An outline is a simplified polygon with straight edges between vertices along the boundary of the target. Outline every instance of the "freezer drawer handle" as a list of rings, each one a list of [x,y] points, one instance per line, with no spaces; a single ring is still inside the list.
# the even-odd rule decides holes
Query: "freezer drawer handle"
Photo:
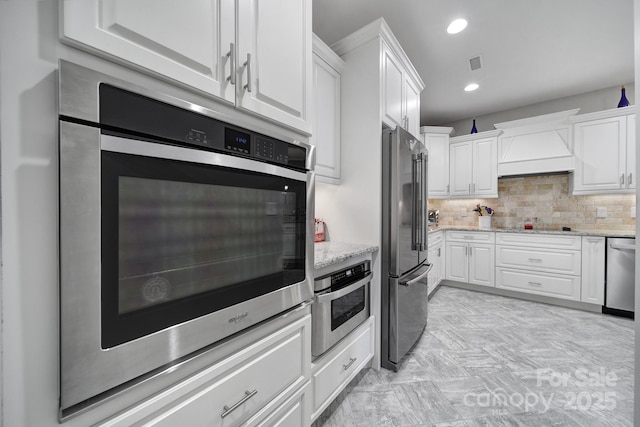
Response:
[[[224,410],[221,415],[221,418],[225,418],[227,416],[255,395],[257,394],[257,389],[256,389],[252,391],[245,390],[245,396],[239,401],[230,407],[226,406],[225,404],[223,408]]]
[[[428,274],[431,270],[433,266],[433,264],[429,263],[427,265],[427,269],[421,274],[417,277],[411,280],[404,282],[400,281],[398,285],[409,287],[413,285],[421,280],[428,275]]]
[[[615,244],[611,243],[609,246],[613,249],[626,250],[631,250],[635,251],[636,247],[635,245],[629,245],[619,244]]]
[[[542,286],[542,283],[529,281],[528,284],[534,286]]]
[[[529,258],[527,259],[531,262],[541,262],[544,260],[537,258]]]

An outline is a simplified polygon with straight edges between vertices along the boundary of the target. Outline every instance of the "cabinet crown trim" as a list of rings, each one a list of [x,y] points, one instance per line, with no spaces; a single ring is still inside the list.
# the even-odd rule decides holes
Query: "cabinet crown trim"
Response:
[[[490,131],[486,131],[467,135],[457,136],[450,139],[450,143],[466,142],[469,141],[478,140],[486,138],[497,137],[504,131],[500,130],[492,130]]]
[[[314,33],[313,35],[313,52],[316,54],[329,65],[337,71],[341,72],[344,67],[344,60],[337,54],[321,39]]]
[[[580,122],[596,120],[635,114],[636,110],[635,105],[632,106],[617,108],[606,110],[589,113],[580,115],[570,118],[571,123],[580,123]]]
[[[425,86],[423,81],[388,25],[382,16],[339,41],[330,46],[338,55],[342,56],[359,47],[373,40],[380,39],[388,45],[402,63],[407,72],[418,87],[419,91],[423,90]]]
[[[422,126],[421,128],[420,126],[420,133],[423,134],[446,134],[451,135],[452,132],[454,128],[452,127],[427,126],[426,126]]]
[[[510,128],[527,126],[544,123],[557,122],[565,121],[576,115],[580,109],[576,109],[568,110],[559,112],[536,116],[516,120],[494,124],[494,127],[501,129],[506,129]]]

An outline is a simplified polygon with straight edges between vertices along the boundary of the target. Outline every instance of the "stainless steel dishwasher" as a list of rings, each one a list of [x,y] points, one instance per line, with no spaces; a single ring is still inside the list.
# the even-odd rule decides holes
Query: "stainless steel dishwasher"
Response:
[[[635,238],[607,238],[606,287],[605,306],[602,312],[613,314],[633,316],[635,296]]]

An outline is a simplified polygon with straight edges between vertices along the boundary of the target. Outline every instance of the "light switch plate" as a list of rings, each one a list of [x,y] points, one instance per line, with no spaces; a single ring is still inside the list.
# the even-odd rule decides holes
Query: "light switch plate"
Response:
[[[636,207],[634,206],[632,207],[631,208],[631,218],[636,218]]]
[[[468,213],[466,209],[461,209],[460,213],[461,217],[467,217],[468,215]]]
[[[607,216],[607,208],[605,207],[597,207],[596,210],[596,217],[599,218],[606,218]]]

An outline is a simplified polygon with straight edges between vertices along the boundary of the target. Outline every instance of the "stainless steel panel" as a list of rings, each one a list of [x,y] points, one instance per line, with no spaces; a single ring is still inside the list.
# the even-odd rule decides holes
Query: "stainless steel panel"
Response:
[[[341,289],[335,292],[328,292],[316,295],[314,299],[314,303],[312,307],[312,356],[319,357],[363,322],[370,316],[370,282],[372,276],[370,272],[366,277],[346,288]],[[364,286],[365,308],[333,331],[332,332],[331,327],[332,308],[331,301],[342,297],[346,294],[342,292],[349,288],[347,292],[352,292]]]
[[[420,337],[423,332],[427,322],[428,308],[428,295],[427,276],[432,264],[424,264],[408,275],[398,278],[389,278],[389,333],[387,339],[383,336],[382,346],[388,349],[388,357],[381,360],[383,367],[397,371],[397,365],[413,346]]]
[[[606,290],[605,306],[609,308],[628,311],[634,311],[635,293],[635,239],[631,238],[607,238],[607,257]]]
[[[59,67],[59,115],[71,117],[95,123],[99,122],[99,84],[105,83],[172,105],[216,119],[242,126],[250,127],[255,131],[297,145],[307,148],[306,170],[314,170],[316,158],[315,153],[315,147],[308,144],[281,134],[274,133],[271,129],[254,125],[249,126],[242,115],[232,117],[226,113],[191,102],[186,100],[195,97],[191,92],[174,88],[184,99],[148,89],[119,78],[90,69],[64,60],[59,60]]]
[[[427,235],[427,188],[426,184],[427,164],[426,149],[421,142],[402,129],[398,128],[393,131],[384,131],[383,136],[382,233],[382,251],[383,269],[387,270],[388,274],[397,277],[409,271],[426,259]]]
[[[307,195],[305,280],[288,287],[106,350],[101,349],[101,306],[100,166],[101,139],[108,150],[127,151],[118,147],[118,138],[100,136],[98,128],[60,121],[60,327],[60,405],[63,419],[70,416],[77,408],[70,408],[104,392],[114,389],[129,381],[141,378],[150,371],[168,366],[176,360],[298,305],[312,298],[314,250],[313,241],[315,187],[314,172],[300,173],[276,166],[210,153],[198,152],[197,159],[192,158],[193,150],[179,149],[191,161],[225,165],[230,161],[237,167],[307,181]],[[60,114],[95,122],[98,116],[98,84],[104,82],[216,118],[222,118],[215,111],[172,97],[152,92],[125,82],[61,60],[60,67]],[[155,154],[150,154],[148,143],[133,143],[129,139],[126,145],[157,157],[176,155],[175,147],[154,145]],[[315,163],[315,149],[307,144],[267,132],[262,132],[308,149],[307,166],[312,170]]]

